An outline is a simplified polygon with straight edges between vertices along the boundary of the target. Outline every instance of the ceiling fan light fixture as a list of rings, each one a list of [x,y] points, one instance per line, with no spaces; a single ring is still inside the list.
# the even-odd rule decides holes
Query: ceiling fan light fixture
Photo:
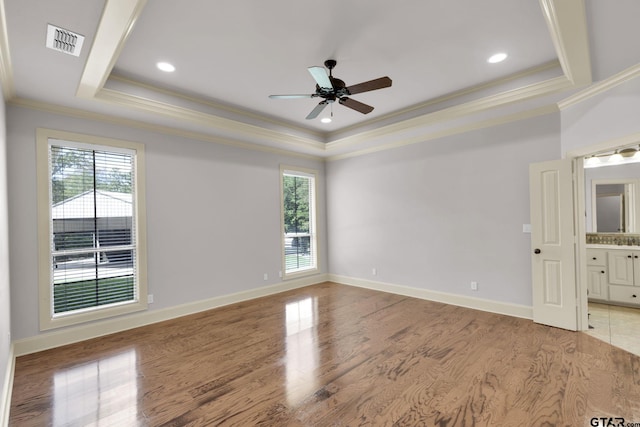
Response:
[[[173,64],[166,62],[158,62],[156,65],[156,67],[160,70],[164,72],[174,72],[176,68],[175,67]]]
[[[487,62],[493,64],[498,63],[504,61],[507,57],[509,55],[505,54],[507,53],[501,52],[493,55],[487,59]]]

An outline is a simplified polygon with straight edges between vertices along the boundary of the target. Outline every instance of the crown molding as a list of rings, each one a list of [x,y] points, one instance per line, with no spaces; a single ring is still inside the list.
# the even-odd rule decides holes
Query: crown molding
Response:
[[[559,77],[472,101],[369,131],[365,131],[353,136],[332,140],[328,142],[307,138],[265,128],[174,105],[104,88],[107,79],[133,24],[141,12],[146,0],[136,0],[127,6],[122,3],[128,0],[108,0],[87,63],[78,91],[78,95],[122,105],[165,116],[187,121],[225,132],[233,132],[247,139],[255,138],[264,139],[292,149],[315,150],[319,152],[330,152],[338,148],[355,147],[365,141],[406,131],[417,126],[423,126],[441,121],[445,121],[526,99],[570,88],[576,83],[576,78]],[[586,46],[586,28],[584,20],[584,0],[540,0],[546,14],[552,36],[564,71],[581,70],[583,64],[578,61],[582,56],[569,54],[574,46]],[[467,89],[409,109],[405,112],[476,91],[500,83],[493,82]],[[577,34],[568,38],[565,34],[576,30]],[[563,25],[569,25],[569,30],[564,30]],[[579,18],[571,18],[571,12]],[[183,97],[191,101],[202,101]],[[554,65],[544,63],[544,67]]]
[[[540,0],[541,7],[550,32],[550,35],[563,70],[566,77],[575,85],[580,86],[590,84],[592,80],[585,4],[584,0]]]
[[[560,66],[559,60],[555,59],[546,63],[488,82],[476,85],[452,92],[429,100],[425,102],[414,105],[356,125],[349,126],[333,132],[329,132],[329,141],[341,139],[339,138],[333,138],[335,135],[355,131],[360,128],[393,118],[424,109],[458,98],[476,93],[502,85],[514,80],[524,78],[556,68]]]
[[[332,132],[319,132],[255,113],[248,112],[244,110],[213,102],[133,80],[126,77],[110,74],[109,80],[120,82],[130,86],[139,88],[183,100],[210,108],[222,110],[248,118],[265,122],[296,131],[308,133],[315,137],[317,142],[323,142],[322,147],[316,145],[316,148],[325,149],[325,141],[331,141],[333,135],[340,134],[351,131],[356,131],[360,128],[396,117],[458,98],[502,85],[511,81],[534,75],[561,66],[557,59],[535,67],[505,77],[450,93],[433,99],[383,116],[378,118]],[[119,98],[124,104],[127,96],[135,97],[124,92],[111,89],[102,89],[96,94],[96,98]],[[154,109],[152,102],[148,97],[144,102],[146,111],[157,113],[161,113],[164,108]],[[297,141],[304,145],[311,139],[298,138],[293,135],[287,138],[297,138]],[[200,113],[210,118],[208,122],[213,121],[218,117],[210,113]],[[103,97],[103,91],[111,90],[112,93]],[[171,104],[163,103],[158,103],[165,106]],[[237,120],[227,119],[232,123]],[[114,95],[117,91],[121,95]],[[233,125],[235,129],[240,125]],[[185,111],[191,110],[185,107]]]
[[[171,90],[148,84],[125,77],[119,75],[111,74],[107,81],[113,81],[120,82],[129,86],[134,87],[182,100],[208,108],[221,110],[247,118],[260,121],[296,131],[309,134],[318,140],[323,142],[326,138],[327,132],[322,132],[303,127],[296,124],[277,119],[257,113],[252,112],[236,107],[181,93]]]
[[[292,150],[300,149],[313,150],[320,156],[338,149],[354,148],[363,143],[374,139],[401,133],[417,127],[421,127],[452,120],[509,104],[553,93],[571,88],[573,85],[566,77],[562,76],[492,95],[420,116],[326,143],[316,140],[272,130],[203,112],[110,89],[101,89],[95,94],[95,99],[155,114],[160,114],[174,119],[186,121],[213,129],[244,136],[246,138],[270,141],[282,147],[288,147]],[[183,99],[199,101],[187,97]]]
[[[90,120],[140,129],[152,132],[181,137],[189,139],[231,146],[248,150],[258,151],[287,156],[317,160],[322,160],[322,156],[295,152],[289,150],[253,143],[241,141],[230,138],[219,137],[199,132],[182,130],[172,127],[159,125],[136,120],[123,118],[109,115],[103,113],[99,113],[32,100],[21,98],[15,98],[9,101],[9,105],[71,117],[86,120]]]
[[[503,92],[476,100],[461,104],[421,116],[341,139],[327,143],[326,150],[330,152],[339,148],[354,147],[362,143],[391,134],[404,132],[417,127],[421,127],[454,119],[517,102],[569,89],[574,85],[565,77],[559,77],[526,86],[521,88]]]
[[[216,132],[219,136],[213,136],[201,131],[188,131],[150,124],[144,127],[150,130],[247,148],[291,154],[302,152],[306,157],[323,158],[348,149],[358,153],[395,146],[378,141],[378,147],[361,150],[357,148],[376,139],[393,137],[404,143],[403,134],[419,128],[450,121],[513,103],[569,89],[590,80],[591,76],[589,63],[584,0],[539,0],[559,58],[559,62],[565,75],[481,98],[370,130],[364,130],[351,136],[339,137],[349,131],[358,132],[359,128],[423,109],[460,97],[476,93],[512,80],[557,66],[558,62],[554,61],[498,80],[458,91],[362,124],[330,133],[315,132],[252,113],[190,97],[111,75],[113,67],[136,21],[142,12],[147,0],[107,0],[77,91],[77,97],[105,102],[190,123]],[[199,111],[197,105],[188,108],[103,87],[109,78],[137,86],[213,109],[220,109],[289,130],[276,130]],[[0,65],[0,77],[9,89],[4,93],[8,100],[14,98],[12,79],[2,75],[3,69],[10,75],[11,65],[3,51],[2,33],[6,33],[6,24],[0,21],[0,52],[3,56]],[[70,115],[83,116],[76,110],[58,107],[50,110],[55,113],[64,110]],[[42,109],[42,105],[34,107],[34,101],[17,100],[16,104]],[[143,127],[139,121],[129,121],[129,126]],[[101,120],[102,114],[93,114],[90,119]],[[107,121],[123,123],[123,119],[112,118]],[[456,129],[465,129],[466,126],[452,125]],[[310,136],[295,135],[302,131]],[[8,53],[6,36],[4,44]]]
[[[9,100],[15,96],[13,76],[13,71],[8,40],[4,0],[0,0],[0,81],[2,86],[3,94],[5,101]]]
[[[535,117],[560,112],[556,104],[551,104],[541,107],[535,108],[512,114],[484,120],[430,133],[426,133],[416,136],[380,145],[359,150],[353,150],[346,153],[327,157],[326,161],[334,161],[373,153],[393,149],[437,139],[453,135],[500,125]]]
[[[96,95],[95,99],[134,108],[138,110],[159,114],[180,120],[186,121],[207,127],[244,136],[244,137],[270,141],[286,146],[324,151],[325,144],[318,141],[256,126],[178,106],[108,89],[102,89]]]
[[[555,104],[528,110],[509,115],[455,127],[410,138],[402,139],[389,143],[360,150],[354,150],[344,154],[330,156],[306,154],[279,148],[240,141],[229,138],[216,137],[209,134],[183,130],[172,127],[152,124],[146,122],[118,117],[84,110],[56,105],[28,99],[14,98],[8,103],[11,105],[80,119],[96,121],[145,130],[183,138],[231,146],[239,148],[307,159],[333,161],[401,147],[453,135],[544,115],[560,111]]]
[[[638,63],[606,79],[600,81],[575,94],[564,99],[558,102],[558,107],[562,110],[578,104],[598,95],[607,92],[615,87],[639,77],[640,77],[640,63]]]
[[[120,82],[130,86],[172,97],[209,108],[218,109],[252,119],[261,121],[295,131],[311,134],[322,145],[315,144],[315,148],[325,149],[325,141],[338,142],[339,138],[332,141],[334,135],[358,130],[360,128],[396,117],[443,103],[458,98],[502,85],[514,80],[528,77],[560,66],[560,62],[556,59],[535,67],[495,80],[456,91],[430,100],[362,123],[331,132],[321,132],[313,130],[262,115],[226,105],[183,94],[170,90],[147,84],[118,75],[109,75],[109,80]],[[96,98],[109,99],[113,100],[118,98],[121,105],[132,105],[133,103],[127,101],[127,97],[131,100],[143,98],[144,110],[155,113],[165,114],[176,118],[167,107],[173,105],[128,94],[120,90],[108,89],[102,89],[96,93]],[[221,118],[214,114],[201,112],[187,108],[182,108],[184,112],[191,111],[201,116],[208,118],[207,123],[211,123]],[[292,138],[295,145],[304,145],[314,140],[289,135],[284,143],[290,143]],[[232,119],[227,119],[234,131],[244,124]],[[522,99],[526,99],[528,96],[525,90],[522,95]],[[159,108],[155,108],[153,102],[157,102]],[[518,97],[517,91],[512,96]],[[107,95],[106,91],[111,91]]]
[[[98,27],[97,31],[84,68],[76,95],[81,98],[92,99],[102,89],[122,50],[126,40],[130,34],[147,1],[148,0],[107,0]]]
[[[203,125],[267,139],[292,148],[310,147],[322,151],[330,151],[348,144],[355,144],[379,137],[407,130],[414,127],[453,119],[504,105],[508,103],[520,101],[570,88],[571,84],[564,76],[552,79],[489,96],[375,129],[370,131],[328,142],[301,137],[248,124],[191,109],[149,99],[110,89],[102,89],[97,92],[96,99],[112,102],[157,114],[162,114],[173,118],[191,121]],[[559,66],[558,60],[554,60],[536,67],[490,82],[464,89],[371,121],[352,127],[354,129],[406,113],[504,84],[510,81],[539,73]],[[264,116],[252,115],[242,111],[163,89],[148,85],[119,76],[113,77],[114,80],[209,107],[222,109],[264,121]],[[291,126],[282,122],[271,122],[290,129]],[[319,133],[314,133],[319,139],[323,136]],[[328,133],[330,139],[332,135],[338,132]],[[338,133],[344,133],[345,129],[341,129]]]

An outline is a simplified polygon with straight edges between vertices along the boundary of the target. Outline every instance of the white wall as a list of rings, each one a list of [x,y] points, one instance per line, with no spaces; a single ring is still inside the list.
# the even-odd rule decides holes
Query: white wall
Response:
[[[640,121],[637,116],[640,109],[640,77],[625,82],[605,92],[563,110],[561,114],[562,134],[562,149],[563,153],[631,135],[640,133]],[[635,141],[627,141],[631,143]]]
[[[10,296],[9,263],[9,244],[8,211],[7,186],[7,166],[6,155],[7,151],[6,134],[5,104],[3,100],[2,91],[0,88],[0,392],[3,392],[3,386],[6,380],[7,367],[10,362],[10,340],[11,324],[10,319],[11,315]],[[0,398],[0,423],[2,419],[2,403],[6,400],[3,394]]]
[[[329,226],[329,264],[331,273],[356,278],[532,306],[530,235],[522,232],[523,224],[529,223],[529,194],[528,171],[529,163],[560,158],[560,114],[553,114],[364,156],[329,162],[327,166],[327,218]],[[470,290],[470,281],[479,281],[479,291]],[[377,268],[377,276],[372,275],[372,268]]]
[[[288,164],[319,170],[318,182],[320,273],[327,273],[324,166],[321,161],[250,150],[153,133],[148,131],[56,115],[10,105],[7,112],[8,163],[11,241],[11,293],[13,336],[15,340],[38,335],[38,308],[36,216],[35,128],[43,127],[141,142],[146,145],[148,262],[149,293],[154,294],[155,303],[149,309],[154,310],[280,283],[278,273],[281,268],[280,243],[280,224],[279,164]],[[268,273],[269,281],[263,281],[263,273]]]
[[[589,43],[591,58],[592,73],[594,81],[599,81],[607,78],[621,71],[626,68],[637,64],[640,57],[640,43],[636,42],[640,39],[640,28],[637,24],[637,20],[640,15],[640,3],[636,0],[618,0],[612,1],[586,0],[587,23],[589,30]]]

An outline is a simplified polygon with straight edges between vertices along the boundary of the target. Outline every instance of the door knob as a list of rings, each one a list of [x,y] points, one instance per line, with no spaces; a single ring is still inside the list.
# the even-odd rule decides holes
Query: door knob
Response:
[[[537,248],[534,250],[535,255],[536,254],[540,254],[541,252],[541,250]]]

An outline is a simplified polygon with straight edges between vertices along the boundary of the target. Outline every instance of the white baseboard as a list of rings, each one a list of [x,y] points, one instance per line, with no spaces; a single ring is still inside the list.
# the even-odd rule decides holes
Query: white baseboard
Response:
[[[354,286],[412,297],[459,306],[493,313],[528,319],[533,319],[532,307],[518,304],[500,302],[492,300],[477,298],[454,294],[387,283],[355,278],[344,276],[329,274],[328,279],[329,281],[341,284]]]
[[[116,318],[58,330],[19,340],[13,341],[13,355],[16,357],[110,334],[167,320],[231,304],[274,294],[327,281],[418,298],[500,314],[528,319],[532,319],[532,307],[417,288],[330,274],[322,274],[288,281],[277,284],[171,307],[164,309],[146,311]],[[14,370],[11,366],[11,379]]]
[[[286,291],[327,281],[329,275],[321,274],[288,281],[277,284],[189,303],[163,309],[140,312],[116,318],[67,328],[13,341],[15,357],[86,340],[175,318],[215,308]]]
[[[11,343],[4,380],[2,387],[2,393],[0,403],[0,426],[4,427],[8,426],[11,403],[15,363],[15,358],[14,345]]]

